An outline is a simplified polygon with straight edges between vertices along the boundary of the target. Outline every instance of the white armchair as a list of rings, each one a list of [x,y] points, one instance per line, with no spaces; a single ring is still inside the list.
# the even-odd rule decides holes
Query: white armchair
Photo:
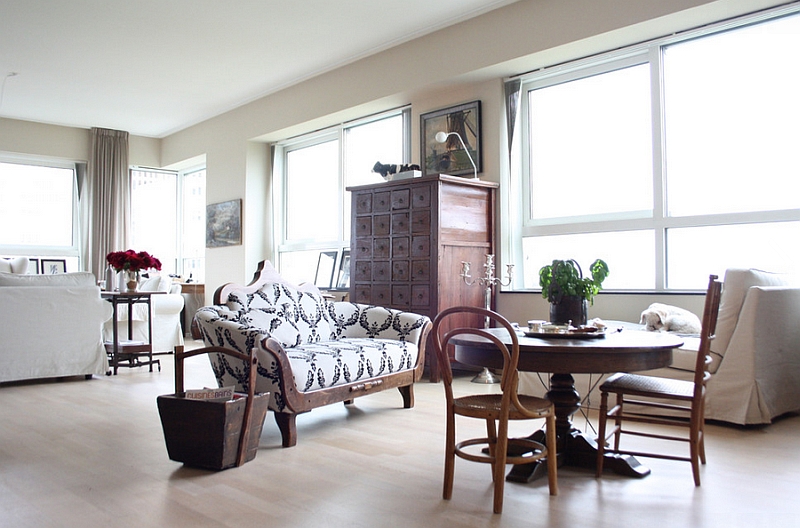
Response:
[[[711,343],[712,362],[708,370],[713,374],[707,385],[705,418],[709,420],[718,420],[742,425],[771,423],[772,419],[788,412],[800,410],[800,285],[795,277],[750,269],[728,269],[725,275],[715,341]],[[672,367],[642,373],[684,379],[691,375],[684,356],[694,354],[697,340],[689,338],[683,348],[675,352]]]
[[[143,280],[139,287],[139,291],[155,291],[166,292],[163,294],[153,295],[151,299],[153,316],[153,353],[172,352],[175,346],[184,344],[184,340],[180,322],[181,315],[184,305],[180,284],[172,283],[169,276],[155,276]],[[146,342],[148,338],[147,315],[147,307],[143,304],[134,305],[132,318],[133,332],[132,339]],[[118,313],[118,333],[123,338],[127,338],[128,332],[127,320],[128,322],[127,306],[120,306]],[[113,332],[112,321],[108,320],[104,326],[104,338],[107,342],[112,340]]]

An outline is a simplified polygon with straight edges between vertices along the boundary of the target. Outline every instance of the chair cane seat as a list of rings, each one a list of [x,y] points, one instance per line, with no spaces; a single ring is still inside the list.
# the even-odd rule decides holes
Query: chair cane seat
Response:
[[[480,394],[460,397],[454,399],[454,410],[456,414],[469,417],[498,419],[501,411],[502,394]],[[528,414],[523,414],[512,404],[509,410],[509,420],[518,420],[531,419],[531,413],[544,417],[549,413],[553,412],[553,404],[548,400],[532,396],[519,395],[519,401],[525,408]]]
[[[601,391],[613,393],[623,392],[629,394],[643,396],[662,397],[679,400],[688,400],[692,399],[695,387],[693,382],[633,374],[616,374],[604,382],[601,386]]]

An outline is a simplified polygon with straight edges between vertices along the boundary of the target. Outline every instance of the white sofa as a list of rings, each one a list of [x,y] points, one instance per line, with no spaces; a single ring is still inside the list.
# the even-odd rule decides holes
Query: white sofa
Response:
[[[0,344],[0,382],[56,377],[104,375],[108,366],[107,357],[102,340],[102,324],[111,317],[112,309],[109,303],[101,299],[94,275],[86,272],[51,275],[23,275],[0,272],[0,318],[3,328]]]
[[[772,419],[788,412],[800,410],[800,285],[795,277],[752,269],[728,269],[725,274],[716,334],[711,346],[712,360],[709,370],[712,374],[707,386],[705,418],[709,420],[717,420],[742,425],[771,423]],[[699,339],[688,338],[684,347],[673,355],[673,363],[669,368],[643,373],[681,379],[691,379],[695,354]]]
[[[159,353],[173,352],[175,346],[185,344],[180,321],[184,303],[180,284],[172,282],[169,276],[154,275],[141,281],[138,290],[143,291],[163,292],[163,294],[155,295],[151,297],[153,316],[153,353]],[[132,316],[133,332],[132,339],[136,341],[147,341],[148,337],[147,314],[147,306],[143,304],[135,304]],[[128,321],[127,306],[121,305],[118,309],[118,332],[122,339],[127,339],[128,331]],[[111,343],[113,336],[112,320],[108,320],[104,326],[104,339]]]
[[[707,386],[705,419],[743,425],[768,424],[775,418],[788,412],[800,411],[800,281],[795,277],[750,269],[728,269],[725,274],[716,337],[711,346],[712,360],[709,370],[712,374]],[[685,345],[674,352],[671,367],[641,372],[643,374],[691,381],[699,338],[684,337]],[[576,375],[576,386],[584,400],[584,405],[594,409],[599,402],[599,393],[596,389],[601,378]],[[540,396],[545,391],[537,374],[520,373],[520,391]],[[645,331],[643,325],[625,323],[625,331]]]

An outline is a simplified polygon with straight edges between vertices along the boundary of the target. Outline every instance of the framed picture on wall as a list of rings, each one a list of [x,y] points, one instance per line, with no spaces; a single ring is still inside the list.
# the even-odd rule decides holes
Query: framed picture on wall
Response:
[[[237,245],[241,245],[241,214],[242,200],[238,199],[219,203],[207,205],[206,232],[206,247],[211,248]]]
[[[434,174],[443,174],[465,176],[473,176],[475,172],[482,173],[481,138],[481,101],[474,101],[469,103],[427,113],[421,115],[421,146],[423,175]],[[457,134],[448,135],[443,143],[436,141],[436,135],[440,132]],[[474,168],[470,156],[475,164]]]
[[[66,273],[66,260],[62,259],[41,259],[41,272],[46,275],[53,274],[57,274]]]
[[[27,274],[39,274],[39,259],[37,258],[30,258],[29,261],[28,269],[27,270]]]

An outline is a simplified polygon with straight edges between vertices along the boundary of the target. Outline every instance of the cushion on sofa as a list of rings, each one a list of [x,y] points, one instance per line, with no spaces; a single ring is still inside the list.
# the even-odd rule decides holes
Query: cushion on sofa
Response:
[[[93,274],[89,272],[74,272],[70,273],[47,275],[28,275],[6,274],[0,274],[0,286],[11,287],[86,287],[97,286],[95,278]]]
[[[0,259],[0,272],[22,274],[28,273],[30,261],[27,257],[16,257],[9,259]]]
[[[330,339],[331,330],[326,301],[316,288],[303,290],[285,283],[268,283],[252,294],[231,293],[226,304],[227,308],[249,318],[242,322],[271,333],[270,328],[278,328],[284,332],[280,337],[275,337],[285,345],[292,341],[289,328],[284,325],[278,325],[274,318],[266,318],[271,315],[286,319],[298,332],[299,338],[292,347],[304,343],[311,343]],[[258,311],[263,313],[264,317],[259,316]]]
[[[786,275],[754,269],[742,269],[732,268],[726,270],[722,295],[720,305],[715,339],[711,345],[712,354],[716,363],[725,354],[737,323],[745,297],[750,287],[755,286],[780,286],[789,284],[792,280]]]

